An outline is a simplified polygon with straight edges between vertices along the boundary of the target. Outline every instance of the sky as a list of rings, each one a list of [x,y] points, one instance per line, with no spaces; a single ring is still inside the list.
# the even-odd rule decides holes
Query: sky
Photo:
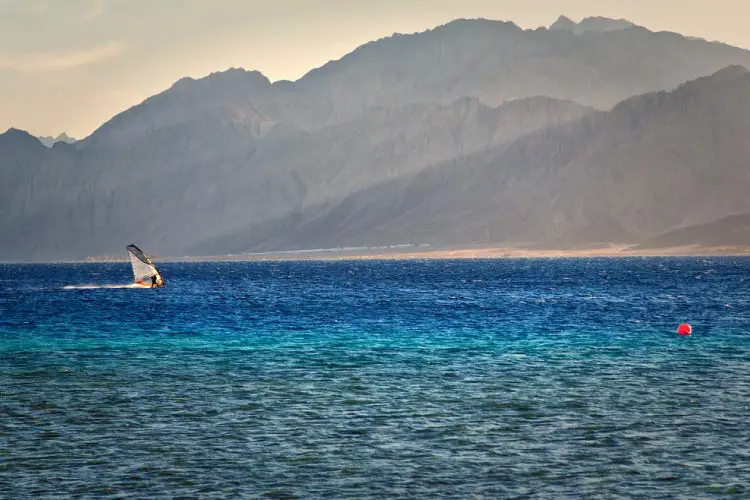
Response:
[[[0,132],[14,126],[40,136],[65,133],[82,139],[114,115],[171,86],[177,80],[185,76],[200,77],[232,67],[259,70],[272,80],[295,80],[314,68],[339,58],[364,43],[396,33],[413,33],[432,28],[458,18],[482,18],[512,21],[526,30],[551,25],[562,13],[576,22],[587,16],[622,17],[654,31],[673,31],[750,49],[750,0],[501,0],[0,0]]]

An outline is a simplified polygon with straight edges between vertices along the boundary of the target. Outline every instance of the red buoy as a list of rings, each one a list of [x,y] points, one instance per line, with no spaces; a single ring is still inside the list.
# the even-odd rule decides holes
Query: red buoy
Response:
[[[692,329],[690,325],[686,323],[683,323],[679,325],[677,329],[677,333],[682,336],[690,336],[692,332]]]

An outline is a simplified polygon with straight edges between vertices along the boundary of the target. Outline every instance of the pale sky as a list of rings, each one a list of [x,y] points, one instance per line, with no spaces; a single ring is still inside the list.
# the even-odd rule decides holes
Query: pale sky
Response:
[[[514,22],[524,29],[550,25],[561,13],[576,21],[589,16],[624,18],[655,31],[668,30],[750,49],[750,0],[314,0],[0,0],[0,132],[12,126],[39,135],[56,135],[64,131],[78,138],[84,137],[115,114],[167,88],[183,76],[201,77],[233,66],[259,70],[273,81],[283,79],[295,80],[309,70],[346,54],[363,43],[392,34],[423,31],[457,18],[484,18]]]

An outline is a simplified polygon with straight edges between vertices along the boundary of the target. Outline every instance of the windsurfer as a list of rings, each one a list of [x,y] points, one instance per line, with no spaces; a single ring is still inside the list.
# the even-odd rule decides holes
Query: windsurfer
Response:
[[[164,286],[164,281],[160,274],[149,258],[135,245],[129,245],[127,249],[133,271],[134,280],[138,285],[154,288]]]

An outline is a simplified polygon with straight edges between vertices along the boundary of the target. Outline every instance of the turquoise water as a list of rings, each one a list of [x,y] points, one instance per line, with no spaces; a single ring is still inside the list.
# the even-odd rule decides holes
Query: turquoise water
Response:
[[[379,262],[177,263],[161,265],[168,286],[161,289],[63,289],[67,285],[128,283],[131,272],[126,264],[0,265],[0,498],[90,498],[661,498],[750,497],[750,258],[595,259]],[[683,320],[693,324],[693,337],[681,338],[674,331]]]

